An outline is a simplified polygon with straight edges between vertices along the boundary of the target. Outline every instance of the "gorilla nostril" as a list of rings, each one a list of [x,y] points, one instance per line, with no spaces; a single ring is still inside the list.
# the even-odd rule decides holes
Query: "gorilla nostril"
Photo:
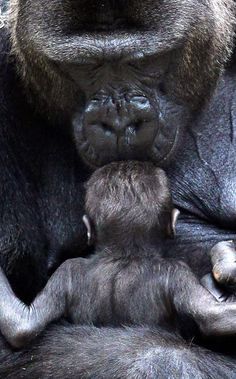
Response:
[[[141,120],[140,120],[133,122],[128,125],[127,124],[127,129],[132,129],[136,131],[136,132],[138,131],[146,125],[144,124],[146,124],[152,121],[152,119],[143,119]]]
[[[110,137],[113,133],[114,135],[114,131],[112,127],[112,126],[104,122],[101,122],[100,124],[101,130],[102,128],[104,132],[107,137]]]
[[[112,133],[114,132],[114,128],[112,127],[113,126],[105,122],[101,122],[100,125],[100,126],[106,133],[108,132]]]
[[[144,118],[137,120],[134,122],[130,123],[126,126],[125,133],[125,143],[131,147],[141,148],[149,146],[151,146],[155,137],[156,131],[156,125],[153,118],[150,115],[150,118]]]
[[[135,122],[133,126],[134,126],[136,130],[138,130],[143,127],[143,126],[145,122],[144,120],[139,120]]]
[[[109,136],[114,133],[114,131],[112,127],[112,126],[105,122],[94,122],[90,124],[91,127],[95,129],[99,130],[99,129],[103,131],[105,135]]]

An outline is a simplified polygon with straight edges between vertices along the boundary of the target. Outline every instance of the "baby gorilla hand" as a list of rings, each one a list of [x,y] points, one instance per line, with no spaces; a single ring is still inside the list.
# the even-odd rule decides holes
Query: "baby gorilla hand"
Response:
[[[196,323],[204,336],[209,336],[214,337],[221,336],[223,337],[236,335],[236,304],[235,297],[232,295],[225,298],[224,293],[214,286],[214,279],[211,274],[207,277],[207,284],[210,289],[206,290],[201,284],[195,285],[192,283],[186,291],[185,302],[187,313]],[[208,280],[210,277],[213,280]]]
[[[211,304],[209,302],[206,306],[207,308],[205,311],[201,310],[198,314],[197,312],[196,320],[200,328],[201,333],[205,336],[217,337],[236,336],[236,302],[232,303],[220,303],[216,302]]]
[[[236,335],[236,302],[219,302],[216,296],[220,297],[221,293],[214,294],[214,297],[204,286],[199,283],[199,279],[194,275],[189,267],[184,262],[172,262],[173,266],[167,261],[166,267],[170,267],[169,272],[169,278],[168,283],[170,286],[170,292],[167,294],[175,310],[182,330],[186,335],[186,325],[188,324],[188,320],[192,320],[198,327],[200,332],[205,336],[227,336]],[[182,323],[187,317],[187,321],[182,328]],[[214,279],[212,275],[210,276]]]

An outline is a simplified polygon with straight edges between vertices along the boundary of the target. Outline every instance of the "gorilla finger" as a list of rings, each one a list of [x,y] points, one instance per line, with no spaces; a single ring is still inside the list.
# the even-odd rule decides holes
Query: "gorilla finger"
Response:
[[[206,289],[207,289],[210,294],[219,302],[226,302],[229,296],[229,294],[227,293],[222,289],[214,278],[212,274],[211,273],[206,275],[200,280],[201,285]]]
[[[235,246],[233,241],[224,241],[219,243],[218,243],[211,249],[210,254],[212,265],[213,267],[212,272],[214,277],[216,281],[223,285],[235,287],[236,285],[236,253]]]

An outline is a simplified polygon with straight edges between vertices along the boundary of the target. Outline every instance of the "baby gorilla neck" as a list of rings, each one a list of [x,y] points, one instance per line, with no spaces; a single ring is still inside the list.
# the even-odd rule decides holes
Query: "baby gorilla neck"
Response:
[[[147,234],[145,237],[140,236],[137,238],[136,234],[132,239],[132,235],[127,238],[116,240],[116,239],[109,243],[109,241],[105,241],[101,244],[96,245],[98,247],[97,251],[101,252],[100,254],[111,257],[117,259],[123,259],[140,258],[156,256],[161,256],[162,248],[163,250],[164,240],[160,238],[148,238]]]

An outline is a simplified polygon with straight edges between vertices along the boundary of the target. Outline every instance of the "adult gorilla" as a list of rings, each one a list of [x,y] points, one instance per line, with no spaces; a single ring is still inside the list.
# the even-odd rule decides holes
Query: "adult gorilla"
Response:
[[[0,59],[0,191],[1,195],[0,210],[0,263],[6,272],[16,293],[26,302],[30,302],[45,283],[50,272],[67,257],[86,253],[85,234],[81,220],[83,209],[83,184],[92,169],[112,160],[127,159],[152,160],[168,170],[176,204],[183,212],[175,245],[169,247],[169,252],[186,259],[197,274],[202,275],[210,269],[206,251],[217,241],[235,238],[236,204],[235,185],[236,179],[235,74],[232,68],[221,74],[232,48],[233,30],[233,5],[230,0],[115,0],[96,1],[92,0],[11,0],[10,29],[1,30]],[[236,376],[236,360],[195,346],[191,348],[178,336],[164,330],[151,330],[147,328],[119,329],[56,325],[52,327],[26,351],[13,353],[1,339],[0,377],[9,378],[179,378],[229,378]],[[215,93],[209,96],[215,86]]]

